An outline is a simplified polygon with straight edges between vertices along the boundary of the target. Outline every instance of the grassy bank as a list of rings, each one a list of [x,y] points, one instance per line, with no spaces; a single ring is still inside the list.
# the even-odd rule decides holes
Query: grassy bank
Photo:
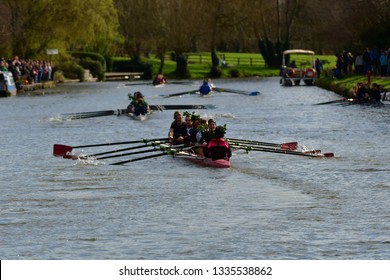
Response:
[[[368,80],[367,76],[363,75],[349,74],[351,75],[344,75],[338,79],[333,78],[332,75],[324,73],[327,74],[317,80],[317,86],[334,92],[342,96],[350,98],[354,97],[352,91],[358,82],[361,82],[367,84]],[[388,91],[390,90],[390,78],[388,78],[377,76],[371,76],[371,85],[374,83],[381,85]]]

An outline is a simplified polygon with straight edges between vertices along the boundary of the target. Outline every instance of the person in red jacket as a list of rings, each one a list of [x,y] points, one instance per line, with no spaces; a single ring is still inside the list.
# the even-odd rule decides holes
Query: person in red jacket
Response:
[[[228,142],[223,139],[225,132],[225,128],[222,126],[217,126],[214,132],[215,137],[208,143],[207,149],[208,155],[212,160],[223,159],[229,160],[232,154],[231,149]]]

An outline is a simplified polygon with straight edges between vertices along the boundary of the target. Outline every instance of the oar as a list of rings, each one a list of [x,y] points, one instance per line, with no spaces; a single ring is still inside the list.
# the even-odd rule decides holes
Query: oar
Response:
[[[164,110],[175,110],[194,109],[212,109],[216,108],[216,106],[212,104],[207,104],[203,105],[150,105],[150,109],[153,110],[159,111]]]
[[[54,144],[53,149],[53,155],[56,156],[62,156],[66,155],[74,149],[79,148],[95,147],[104,146],[120,145],[125,144],[146,143],[156,141],[167,141],[170,139],[166,138],[158,138],[154,139],[143,139],[134,141],[116,142],[97,144],[86,145],[78,146],[70,146],[59,144]]]
[[[165,83],[167,84],[193,84],[193,82],[191,81],[173,81],[169,82],[169,81]]]
[[[104,152],[88,155],[81,155],[83,156],[77,155],[70,155],[68,154],[63,156],[64,158],[73,159],[87,159],[93,157],[109,154],[114,153],[120,152],[137,149],[146,147],[151,146],[158,146],[158,145],[166,143],[166,142],[161,143],[160,141],[154,141],[152,142],[143,144],[143,145],[136,146],[120,149]]]
[[[337,103],[349,102],[353,102],[356,100],[354,99],[342,98],[344,99],[339,99],[326,102],[318,103],[313,105],[323,105]]]
[[[153,85],[153,82],[151,81],[149,82],[144,82],[130,83],[124,85],[129,86],[146,85]],[[167,82],[164,84],[191,84],[194,83],[190,81],[184,82],[186,81],[170,81],[172,82]]]
[[[124,85],[127,86],[132,86],[145,85],[149,85],[153,83],[151,82],[137,82],[135,83],[129,83]]]
[[[188,91],[171,94],[165,95],[159,95],[164,97],[166,98],[170,97],[179,96],[187,94],[191,94],[197,92],[197,90],[191,90],[193,91]]]
[[[290,142],[279,144],[273,143],[263,142],[252,140],[247,140],[232,138],[226,138],[227,141],[231,142],[231,144],[237,143],[238,144],[246,144],[247,146],[251,145],[260,146],[264,146],[277,147],[286,150],[296,150],[298,147],[298,143],[296,142]]]
[[[240,94],[251,96],[256,96],[261,93],[258,91],[251,92],[247,91],[238,90],[232,89],[218,88],[214,88],[215,91],[222,92],[228,92]]]
[[[158,151],[165,151],[165,152],[169,151],[173,152],[177,150],[179,148],[183,148],[184,144],[174,145],[176,146],[170,146],[163,143],[158,144],[154,145],[153,144],[153,149],[137,151],[128,153],[122,153],[117,155],[113,155],[109,156],[95,158],[98,160],[112,158],[125,156],[138,154],[145,153],[153,152]]]
[[[261,147],[250,147],[242,145],[231,145],[232,148],[243,149],[247,150],[248,151],[261,151],[265,152],[278,153],[285,154],[302,156],[311,157],[333,157],[334,155],[333,153],[329,153],[315,154],[295,151],[285,150],[274,148],[276,149]]]
[[[127,160],[119,162],[113,163],[110,165],[121,165],[123,164],[137,161],[147,159],[161,156],[169,154],[167,152],[163,152],[161,153],[152,155],[138,158]]]
[[[79,119],[96,117],[114,115],[118,115],[123,114],[126,109],[119,109],[115,110],[111,110],[99,111],[85,112],[77,113],[63,114],[64,117],[72,119]]]
[[[163,151],[162,153],[148,156],[143,157],[139,158],[132,159],[114,163],[110,164],[113,165],[121,165],[123,164],[141,160],[160,156],[165,155],[174,155],[182,150],[185,150],[193,148],[191,147],[183,148],[184,145],[183,144],[172,146],[170,146],[162,144],[159,148],[159,149]]]
[[[122,153],[120,154],[107,156],[95,158],[98,160],[113,158],[126,156],[138,154],[147,153],[153,152],[161,150],[165,150],[157,147],[154,147],[153,149],[137,151],[128,153]]]

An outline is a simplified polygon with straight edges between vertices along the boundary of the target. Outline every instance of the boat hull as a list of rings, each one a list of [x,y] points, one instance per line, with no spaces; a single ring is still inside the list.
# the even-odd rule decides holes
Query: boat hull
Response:
[[[144,115],[140,114],[141,115],[136,115],[132,113],[128,113],[128,116],[131,118],[135,120],[144,121],[148,118],[148,114]]]
[[[229,168],[231,167],[230,160],[222,159],[217,160],[213,160],[210,158],[194,155],[194,154],[186,152],[180,152],[174,156],[178,157],[176,158],[181,158],[201,166],[217,168]]]

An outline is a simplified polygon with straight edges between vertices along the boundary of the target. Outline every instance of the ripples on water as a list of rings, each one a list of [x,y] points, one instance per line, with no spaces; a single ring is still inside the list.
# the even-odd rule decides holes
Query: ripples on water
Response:
[[[129,87],[120,82],[63,85],[57,86],[55,94],[1,99],[0,104],[3,120],[0,130],[2,137],[1,153],[0,254],[3,259],[388,259],[390,255],[390,240],[388,236],[390,215],[389,156],[385,155],[390,112],[389,107],[347,106],[333,105],[315,106],[311,104],[340,98],[336,94],[313,87],[281,88],[277,78],[239,81],[214,81],[218,86],[252,91],[259,90],[262,94],[257,97],[226,93],[207,98],[189,95],[173,98],[163,98],[158,95],[185,91],[199,86],[167,85],[159,89],[151,86]],[[295,141],[307,146],[336,154],[333,159],[312,159],[304,157],[256,152],[245,153],[235,152],[230,170],[217,170],[195,166],[181,160],[163,157],[117,166],[60,159],[52,156],[53,144],[79,145],[165,137],[172,119],[172,111],[157,112],[146,122],[138,122],[122,117],[111,116],[71,121],[59,118],[62,113],[108,110],[125,108],[128,103],[127,93],[140,89],[146,96],[150,104],[216,104],[215,110],[199,110],[200,116],[216,118],[218,124],[228,124],[227,136],[275,143]],[[112,150],[105,146],[85,153]]]

